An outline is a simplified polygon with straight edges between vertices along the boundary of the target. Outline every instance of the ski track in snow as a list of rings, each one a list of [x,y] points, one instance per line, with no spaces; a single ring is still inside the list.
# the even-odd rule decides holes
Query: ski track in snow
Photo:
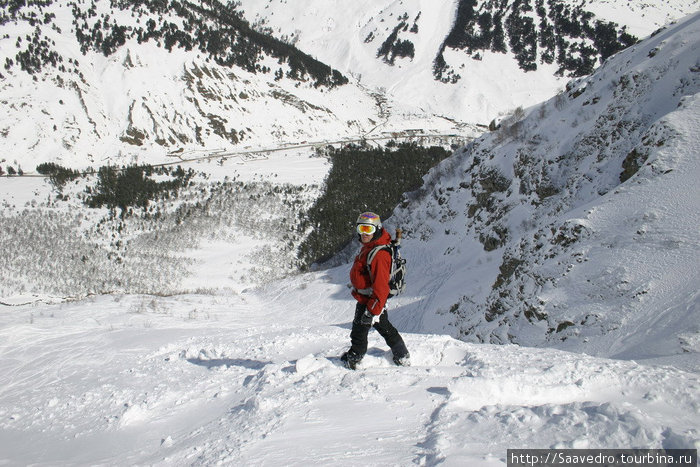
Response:
[[[352,372],[341,367],[336,357],[348,346],[352,300],[338,298],[345,290],[331,279],[345,271],[330,271],[330,275],[304,276],[288,280],[277,290],[227,297],[201,296],[170,297],[104,296],[81,302],[17,307],[0,315],[2,388],[0,392],[0,464],[209,465],[213,464],[278,465],[324,464],[345,465],[503,465],[507,448],[536,447],[697,447],[700,376],[669,367],[654,367],[545,349],[469,344],[444,336],[403,333],[412,354],[412,367],[398,369],[390,361],[391,354],[376,331],[371,333],[369,350],[360,370]],[[311,307],[302,301],[311,296]]]

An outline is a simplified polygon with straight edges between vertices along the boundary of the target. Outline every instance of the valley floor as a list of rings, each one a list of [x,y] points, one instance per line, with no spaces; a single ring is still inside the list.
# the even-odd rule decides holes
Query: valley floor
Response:
[[[339,366],[336,358],[348,346],[352,304],[342,283],[347,272],[343,268],[295,277],[257,291],[228,296],[100,296],[77,302],[0,307],[0,444],[1,465],[135,465],[209,465],[219,463],[238,465],[504,465],[508,448],[697,448],[700,444],[700,375],[668,366],[648,366],[629,361],[603,359],[548,349],[468,344],[446,336],[403,333],[413,358],[411,368],[394,367],[389,350],[375,331],[370,334],[370,349],[359,371],[351,372]]]

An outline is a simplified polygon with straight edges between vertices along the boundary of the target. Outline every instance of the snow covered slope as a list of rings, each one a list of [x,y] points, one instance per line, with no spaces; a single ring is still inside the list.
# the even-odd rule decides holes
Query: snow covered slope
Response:
[[[240,0],[247,19],[257,28],[283,38],[369,87],[383,89],[398,100],[414,102],[426,111],[452,117],[462,121],[485,123],[520,106],[529,106],[551,97],[564,87],[568,71],[555,76],[564,57],[575,62],[586,52],[597,47],[590,38],[583,38],[582,30],[595,27],[597,21],[610,22],[614,37],[618,33],[612,22],[641,39],[668,23],[700,9],[699,0],[664,2],[633,0],[554,1],[495,2],[479,0],[447,0],[438,2],[430,0],[359,0],[351,3],[341,0],[300,0],[292,2],[284,0]],[[452,32],[469,35],[473,40],[471,46],[442,47]],[[516,50],[521,44],[524,49],[532,48],[529,64],[537,70],[525,72],[516,59]],[[497,21],[503,28],[502,44],[485,38],[484,27]],[[556,24],[553,5],[560,6],[558,15],[567,16],[566,24],[575,26],[571,32]],[[439,55],[445,62],[444,82],[436,80],[435,65]],[[453,31],[460,8],[462,12],[465,30]],[[382,48],[399,43],[398,55],[382,53]],[[525,29],[518,31],[525,22],[533,29],[530,39],[523,38]],[[551,40],[550,49],[545,51],[542,42]],[[596,17],[586,19],[589,13]]]
[[[360,139],[413,128],[445,134],[461,133],[454,121],[421,113],[413,105],[397,103],[375,91],[337,79],[330,84],[312,75],[312,65],[330,73],[330,68],[280,42],[274,44],[292,57],[244,42],[232,26],[193,7],[184,11],[174,7],[161,11],[157,2],[140,4],[99,1],[82,4],[52,1],[6,4],[0,12],[0,61],[3,65],[0,93],[4,111],[0,117],[0,139],[4,149],[0,165],[30,174],[40,162],[54,162],[72,169],[113,165],[174,163],[184,158],[224,152],[271,149],[302,143]],[[228,63],[230,56],[251,55],[249,66]],[[304,61],[303,73],[294,68]],[[466,136],[474,136],[473,130],[465,129]],[[213,10],[218,1],[206,3]]]
[[[555,75],[559,68],[539,51],[532,58],[538,71],[524,72],[515,57],[514,41],[499,51],[444,46],[460,7],[467,0],[438,2],[424,0],[352,2],[307,0],[292,2],[243,1],[239,7],[258,30],[268,31],[294,45],[307,54],[329,64],[350,79],[350,84],[328,88],[306,73],[300,79],[289,58],[245,44],[214,16],[221,7],[216,0],[199,5],[177,0],[164,10],[158,2],[11,2],[2,7],[0,49],[1,74],[0,99],[6,112],[0,115],[0,139],[5,149],[0,164],[29,174],[39,163],[51,161],[76,169],[91,166],[174,162],[198,149],[211,153],[273,148],[296,143],[358,139],[411,129],[474,137],[474,127],[459,123],[483,124],[519,106],[528,106],[550,97],[565,85],[566,79]],[[576,5],[560,4],[592,11],[603,20],[616,22],[641,37],[669,21],[698,9],[698,0],[686,0],[651,6],[646,2],[600,1]],[[474,1],[475,14],[507,18],[516,8],[508,1],[495,10],[491,3]],[[228,63],[231,56],[254,54],[247,66]],[[436,79],[436,57],[441,56],[445,64],[445,82]],[[574,38],[565,41],[592,51],[592,40]],[[575,62],[583,52],[568,49],[557,54]],[[378,58],[385,41],[392,51]],[[468,26],[469,34],[477,34],[473,21]],[[231,44],[231,50],[220,51],[221,44]],[[542,5],[543,14],[550,14],[548,3]],[[290,48],[284,42],[277,42],[277,48]]]
[[[391,355],[377,333],[371,333],[369,352],[360,370],[353,372],[340,367],[336,358],[349,344],[349,322],[354,308],[342,283],[347,271],[339,269],[290,279],[259,292],[237,296],[103,296],[80,302],[51,305],[40,304],[0,310],[0,366],[3,376],[0,398],[0,463],[12,465],[216,465],[455,465],[488,466],[505,465],[508,448],[697,448],[700,443],[698,408],[700,376],[670,367],[650,367],[631,362],[608,360],[554,350],[464,343],[443,335],[403,333],[412,355],[412,367],[396,368],[390,361]]]
[[[409,196],[405,207],[398,208],[389,223],[406,229],[405,251],[416,268],[411,289],[417,294],[401,304],[409,316],[422,315],[420,323],[408,318],[403,324],[417,330],[447,331],[465,340],[556,347],[599,355],[642,358],[676,355],[696,365],[700,339],[700,283],[699,186],[700,64],[697,53],[700,34],[700,13],[611,58],[591,76],[571,82],[566,91],[544,103],[517,113],[502,122],[500,129],[478,139],[433,170],[425,179],[425,187]]]
[[[627,26],[631,33],[641,38],[645,38],[657,30],[698,10],[700,6],[696,0],[677,0],[665,2],[651,2],[640,0],[621,2],[614,0],[586,0],[585,8],[602,18],[611,19]]]

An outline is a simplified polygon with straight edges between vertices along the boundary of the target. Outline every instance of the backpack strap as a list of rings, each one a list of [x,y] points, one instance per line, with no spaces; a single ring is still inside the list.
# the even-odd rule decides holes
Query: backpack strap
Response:
[[[371,274],[371,264],[375,257],[378,252],[382,250],[387,250],[391,255],[391,247],[388,245],[379,245],[375,247],[368,253],[366,262],[367,264],[368,271],[370,271],[370,276]]]
[[[366,261],[366,267],[371,279],[372,279],[371,265],[377,253],[382,250],[387,250],[391,255],[391,247],[388,245],[377,245],[368,253]],[[368,287],[370,288],[360,289],[356,291],[362,295],[371,296],[373,292],[373,287]]]

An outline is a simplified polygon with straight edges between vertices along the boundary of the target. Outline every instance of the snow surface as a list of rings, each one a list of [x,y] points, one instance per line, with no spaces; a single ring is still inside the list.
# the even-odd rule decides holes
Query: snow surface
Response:
[[[144,465],[320,465],[504,465],[507,448],[698,447],[700,376],[671,367],[656,367],[553,350],[463,343],[447,336],[403,332],[412,357],[412,367],[398,369],[390,361],[390,353],[376,332],[371,332],[369,350],[360,370],[353,372],[338,366],[337,356],[347,347],[353,305],[342,282],[347,271],[340,269],[293,278],[255,293],[235,296],[99,296],[82,302],[5,308],[0,315],[2,387],[0,391],[0,462],[9,465]]]

